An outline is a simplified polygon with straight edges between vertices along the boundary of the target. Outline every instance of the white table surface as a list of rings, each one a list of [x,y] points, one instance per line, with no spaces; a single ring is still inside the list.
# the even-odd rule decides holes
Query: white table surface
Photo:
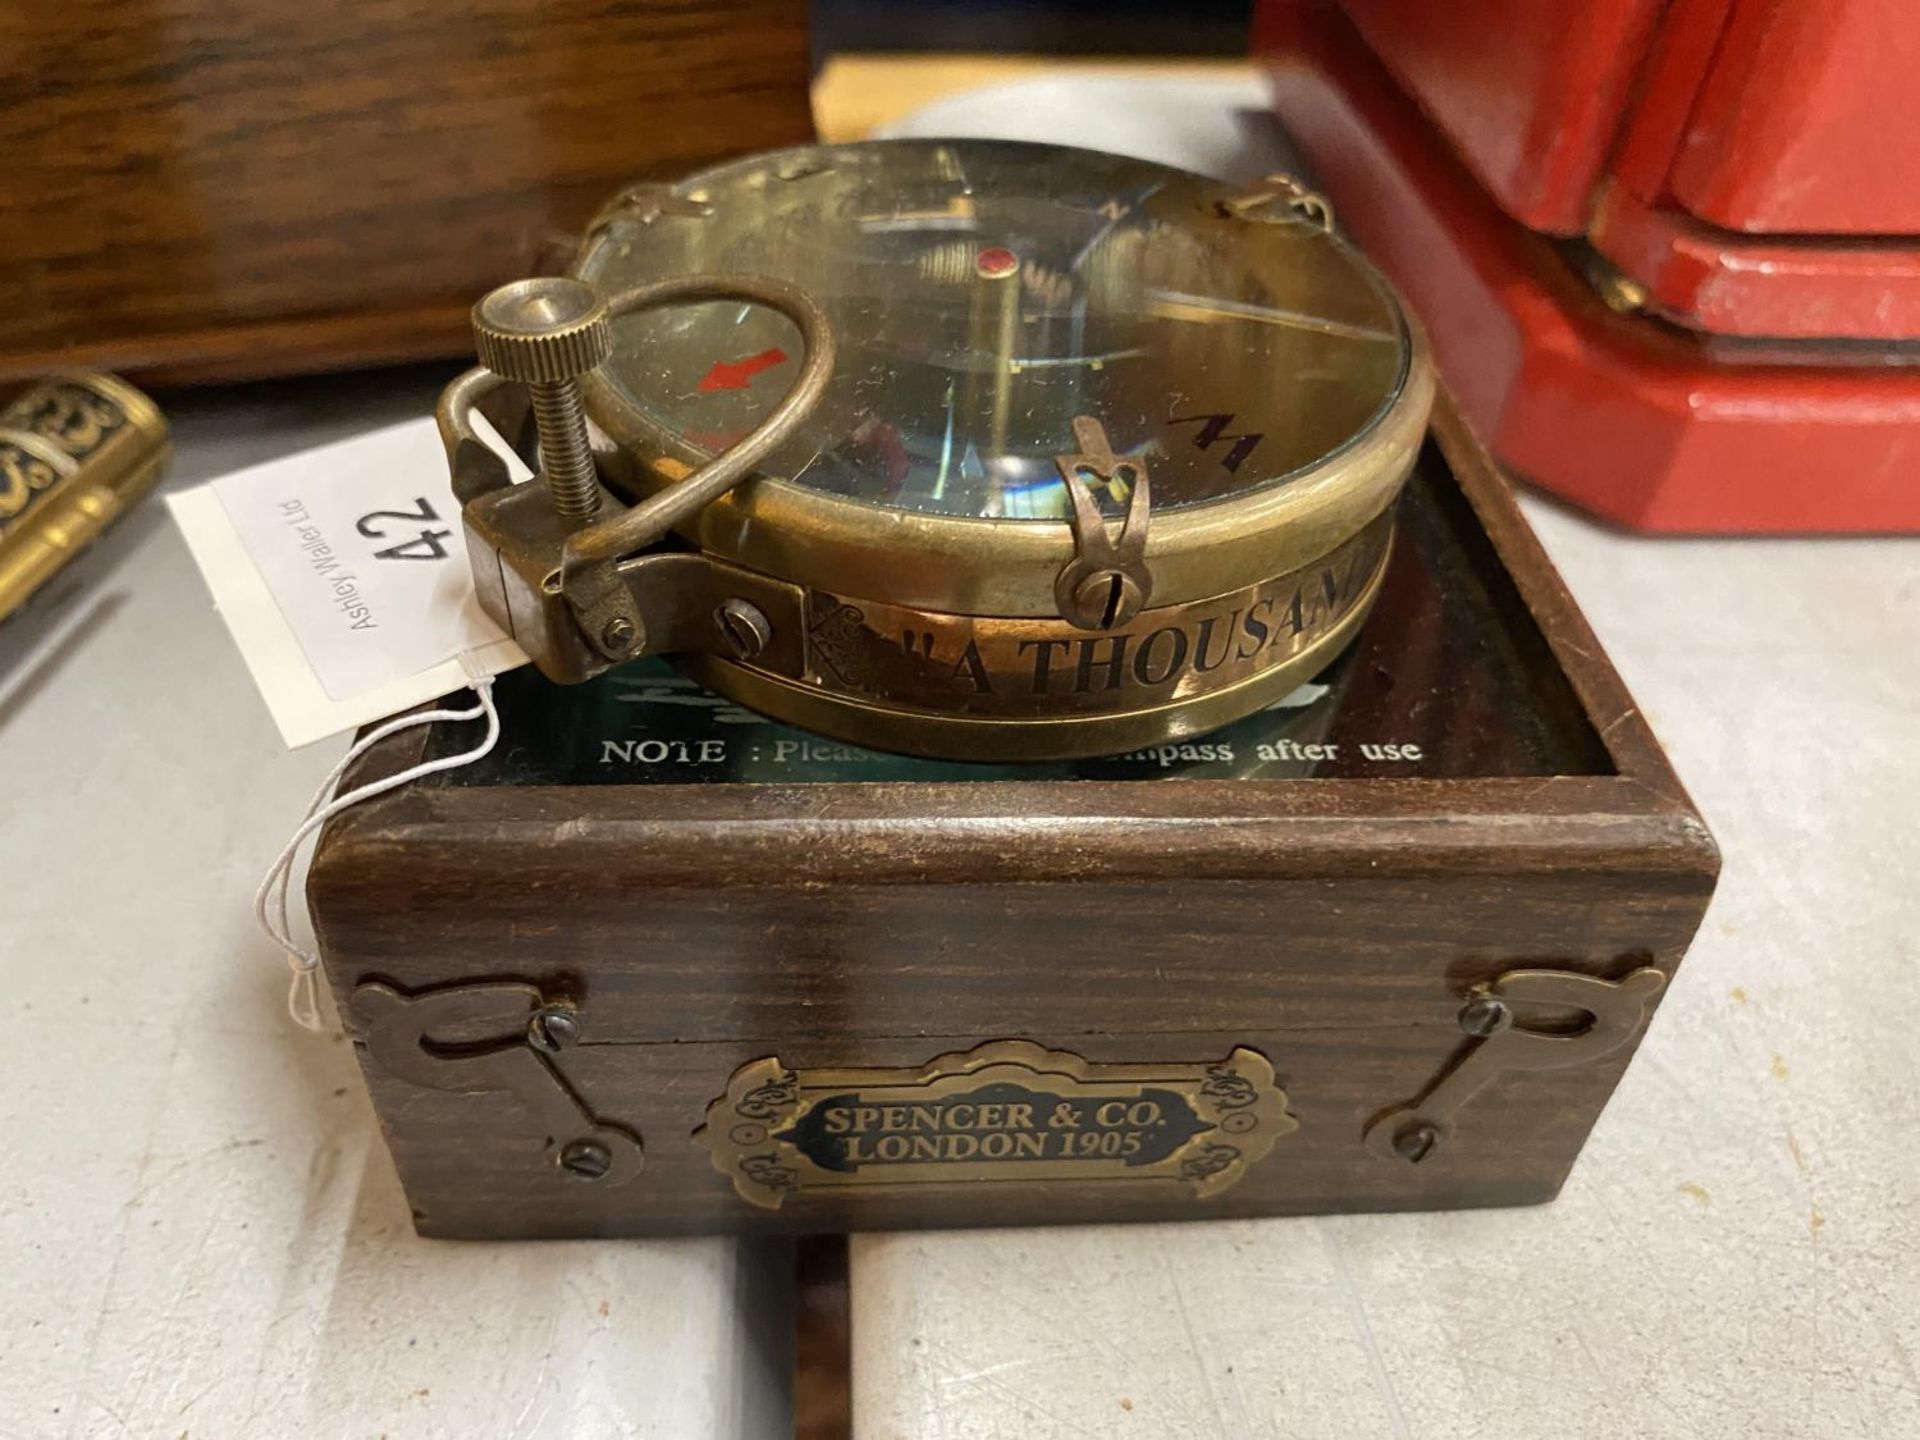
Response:
[[[1715,832],[1726,860],[1714,906],[1643,1046],[1557,1203],[1536,1209],[1175,1225],[856,1237],[851,1254],[857,1440],[1063,1440],[1068,1437],[1570,1440],[1623,1437],[1920,1437],[1920,592],[1920,540],[1673,540],[1628,537],[1542,500],[1527,511]],[[1243,179],[1286,164],[1275,135],[1233,113],[1240,89],[1170,83],[1139,90],[1100,144]],[[1032,81],[938,103],[892,132],[1064,139],[1113,98],[1093,83]]]
[[[10,877],[0,915],[0,991],[8,1008],[0,1110],[0,1437],[285,1437],[765,1437],[790,1433],[791,1271],[786,1248],[721,1240],[523,1245],[419,1241],[347,1044],[295,1030],[284,1015],[285,969],[250,918],[252,889],[345,741],[286,753],[163,507],[151,501],[101,591],[97,617],[0,704],[0,872]],[[440,376],[408,372],[168,398],[178,446],[175,486],[431,409]]]

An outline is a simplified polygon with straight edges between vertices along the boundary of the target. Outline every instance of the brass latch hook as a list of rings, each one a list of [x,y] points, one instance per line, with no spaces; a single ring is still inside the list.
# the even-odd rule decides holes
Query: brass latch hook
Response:
[[[1145,560],[1151,501],[1150,484],[1143,461],[1115,456],[1101,422],[1082,415],[1071,422],[1080,452],[1054,457],[1069,499],[1068,519],[1077,553],[1057,575],[1054,590],[1061,617],[1081,629],[1106,630],[1130,621],[1146,604],[1152,592],[1152,579]],[[1121,487],[1128,494],[1128,509],[1118,538],[1111,536],[1091,490],[1094,480]]]
[[[1460,1028],[1472,1041],[1466,1049],[1445,1063],[1417,1099],[1377,1116],[1362,1133],[1366,1148],[1380,1158],[1411,1165],[1425,1162],[1453,1136],[1458,1114],[1475,1095],[1503,1073],[1563,1069],[1597,1060],[1627,1044],[1644,1024],[1667,979],[1663,971],[1644,965],[1615,982],[1567,970],[1510,970],[1470,994],[1458,1017]],[[1517,1022],[1515,1003],[1566,1008],[1585,1013],[1584,1023],[1570,1032],[1532,1028]]]
[[[358,984],[349,1003],[353,1025],[374,1061],[395,1078],[425,1088],[463,1094],[510,1093],[524,1110],[527,1149],[544,1152],[556,1170],[576,1180],[623,1184],[639,1173],[645,1160],[642,1141],[632,1129],[598,1117],[562,1072],[556,1056],[580,1040],[581,1023],[576,1006],[544,995],[536,986],[510,981],[488,981],[409,992],[375,981]]]

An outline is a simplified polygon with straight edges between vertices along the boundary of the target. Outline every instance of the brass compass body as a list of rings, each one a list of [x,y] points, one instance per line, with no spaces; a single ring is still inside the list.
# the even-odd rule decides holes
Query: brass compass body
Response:
[[[1205,732],[1279,699],[1330,661],[1356,632],[1378,590],[1391,546],[1393,503],[1424,437],[1434,383],[1422,340],[1384,281],[1331,227],[1318,197],[1283,179],[1252,192],[1138,160],[1048,146],[898,140],[775,152],[617,196],[593,223],[569,277],[505,287],[475,308],[484,369],[451,386],[440,409],[482,601],[553,680],[579,681],[638,654],[674,653],[711,688],[787,722],[878,748],[962,759],[1048,759],[1117,752]],[[520,447],[543,481],[516,485],[472,418],[478,411]]]

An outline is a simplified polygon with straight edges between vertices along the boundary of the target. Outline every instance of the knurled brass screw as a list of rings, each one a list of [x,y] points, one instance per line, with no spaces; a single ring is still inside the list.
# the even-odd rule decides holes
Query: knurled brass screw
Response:
[[[588,519],[599,509],[600,495],[578,380],[612,354],[612,335],[606,306],[590,285],[565,277],[540,277],[514,282],[491,291],[474,306],[471,319],[480,363],[505,379],[528,384],[541,448],[542,466],[558,515],[575,523]]]

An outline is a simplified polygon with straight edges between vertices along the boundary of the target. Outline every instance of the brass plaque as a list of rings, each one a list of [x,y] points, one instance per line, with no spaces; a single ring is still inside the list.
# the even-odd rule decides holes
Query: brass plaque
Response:
[[[1227,1189],[1298,1124],[1265,1056],[1240,1047],[1218,1062],[1104,1064],[1014,1038],[936,1057],[920,1068],[791,1070],[774,1056],[741,1066],[694,1136],[744,1200],[774,1209],[792,1192],[850,1187],[1048,1182],[1174,1183],[1203,1199]]]

